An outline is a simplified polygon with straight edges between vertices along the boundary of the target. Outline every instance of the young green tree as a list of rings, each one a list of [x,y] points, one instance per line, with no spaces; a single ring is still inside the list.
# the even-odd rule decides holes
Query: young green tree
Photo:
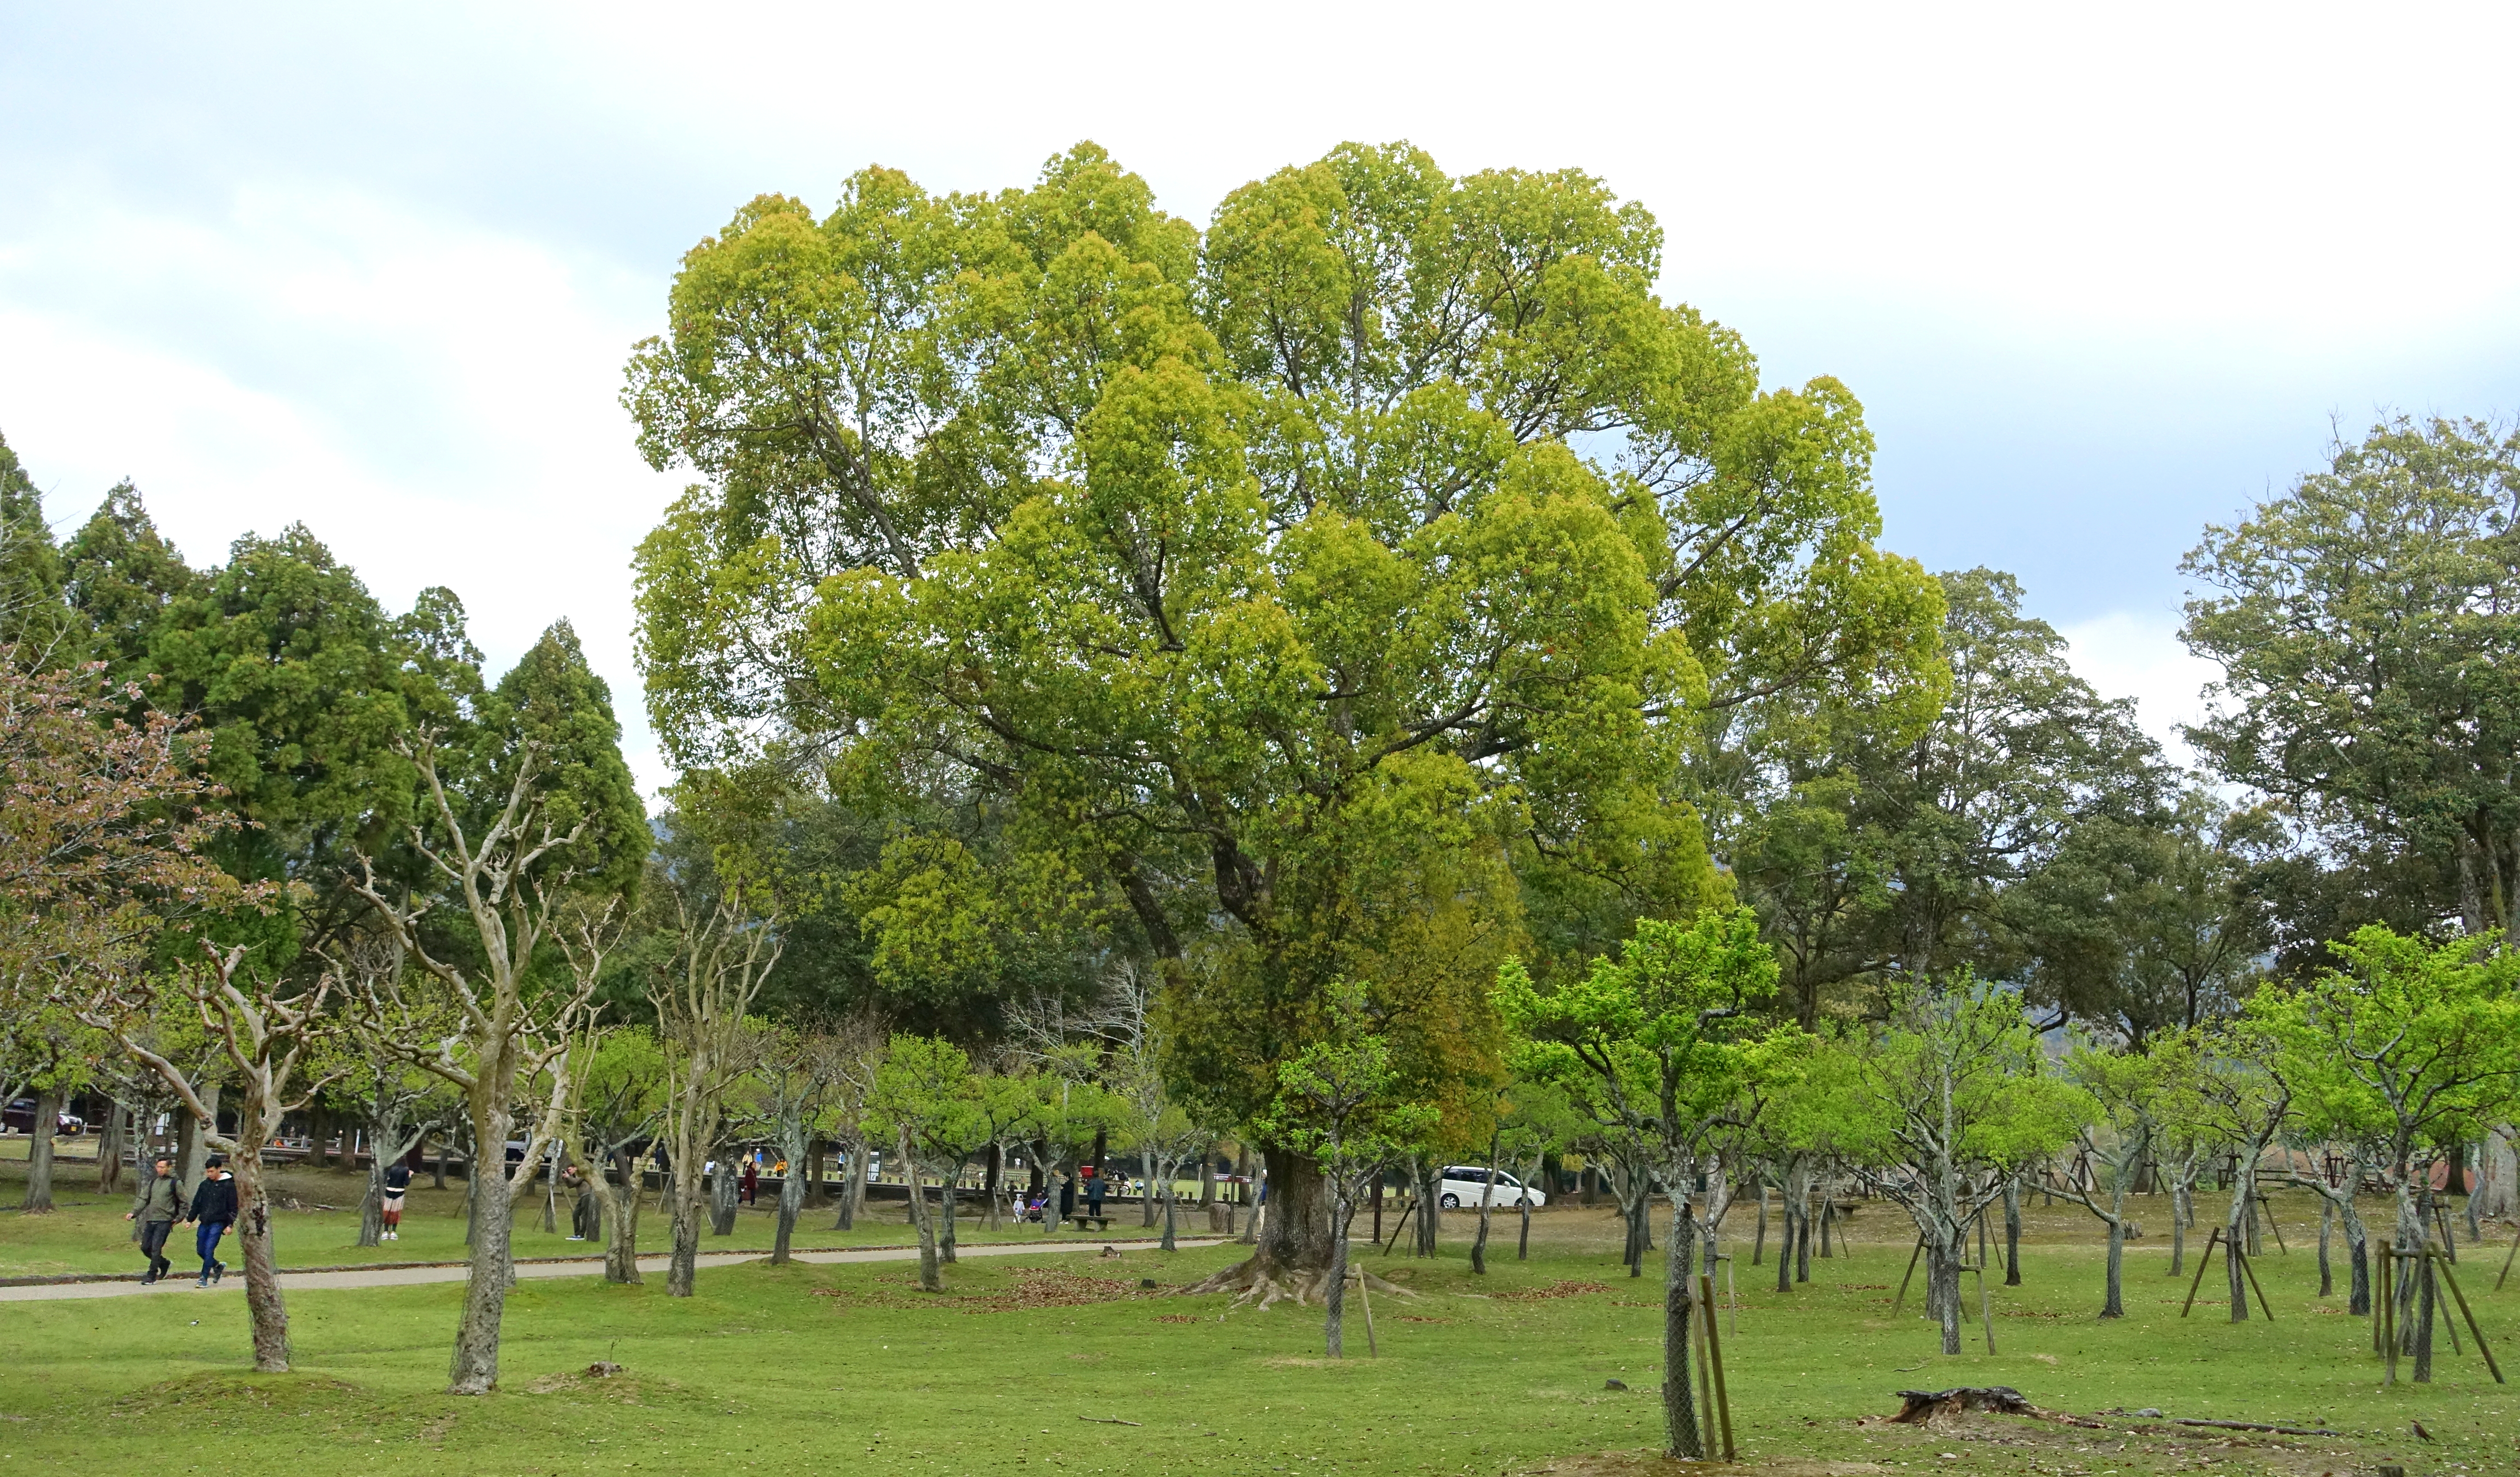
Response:
[[[888,1045],[869,1105],[875,1128],[889,1136],[901,1155],[912,1219],[919,1236],[921,1290],[941,1293],[939,1232],[926,1201],[924,1178],[932,1174],[951,1182],[967,1166],[972,1146],[986,1132],[968,1057],[960,1048],[937,1038],[896,1033]]]
[[[2100,1168],[2102,1181],[2087,1187],[2069,1184],[2052,1191],[2083,1205],[2106,1226],[2107,1241],[2104,1301],[2098,1317],[2103,1320],[2124,1318],[2123,1255],[2128,1224],[2127,1202],[2144,1166],[2155,1157],[2166,1092],[2165,1079],[2184,1065],[2176,1041],[2149,1051],[2105,1049],[2087,1040],[2078,1043],[2064,1063],[2065,1078],[2085,1096],[2077,1116],[2084,1160]]]
[[[1330,1191],[1331,1257],[1324,1289],[1326,1353],[1332,1359],[1343,1357],[1344,1284],[1348,1275],[1347,1241],[1356,1206],[1367,1186],[1414,1151],[1435,1127],[1440,1111],[1430,1103],[1409,1101],[1386,1042],[1373,1032],[1367,991],[1352,982],[1334,988],[1328,1006],[1330,1021],[1327,1035],[1280,1066],[1281,1094],[1262,1125],[1274,1140],[1293,1146],[1313,1158]]]
[[[2266,987],[2251,1002],[2243,1022],[2275,1044],[2272,1071],[2320,1122],[2361,1128],[2380,1151],[2375,1164],[2397,1198],[2395,1244],[2402,1253],[2418,1251],[2427,1237],[2418,1200],[2427,1189],[2432,1148],[2471,1137],[2482,1124],[2503,1119],[2520,1097],[2520,960],[2482,935],[2435,944],[2373,925],[2331,947],[2341,963],[2292,993]],[[2417,1362],[2415,1379],[2428,1380],[2433,1293],[2428,1277],[2416,1276],[2402,1290],[2401,1322]]]
[[[1844,1054],[1844,1079],[1851,1097],[1848,1150],[1876,1189],[1908,1211],[1923,1243],[1928,1315],[1939,1320],[1943,1354],[1960,1352],[1960,1278],[1969,1228],[2002,1195],[2005,1181],[2021,1166],[2042,1161],[2074,1139],[2082,1096],[2044,1068],[2021,995],[1963,975],[1939,986],[1902,984],[1891,993],[1889,1019]]]
[[[1516,962],[1500,970],[1498,1007],[1518,1035],[1514,1066],[1526,1076],[1556,1082],[1609,1109],[1652,1156],[1651,1169],[1671,1201],[1665,1302],[1663,1396],[1670,1453],[1688,1459],[1706,1455],[1692,1392],[1689,1352],[1697,1224],[1688,1196],[1721,1132],[1755,1117],[1767,1090],[1789,1077],[1807,1040],[1795,1027],[1767,1025],[1758,1012],[1775,994],[1778,966],[1750,909],[1708,910],[1688,925],[1642,918],[1618,960],[1597,959],[1587,974],[1543,990]]]

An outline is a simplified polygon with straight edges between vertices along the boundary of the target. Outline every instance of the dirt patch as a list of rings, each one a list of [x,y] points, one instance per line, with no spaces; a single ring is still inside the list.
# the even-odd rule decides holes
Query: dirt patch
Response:
[[[813,1289],[811,1295],[853,1305],[938,1309],[972,1315],[1013,1311],[1074,1307],[1163,1295],[1170,1289],[1142,1287],[1139,1281],[1088,1276],[1058,1268],[1016,1269],[1010,1276],[1011,1285],[988,1291],[926,1294],[916,1292],[916,1278],[890,1279],[869,1291],[826,1287]]]
[[[1154,1320],[1158,1322],[1188,1324],[1208,1321],[1204,1318],[1194,1315],[1167,1314],[1159,1316]]]
[[[1561,1279],[1545,1284],[1491,1294],[1495,1301],[1531,1302],[1559,1299],[1611,1290],[1607,1283],[1574,1279]]]

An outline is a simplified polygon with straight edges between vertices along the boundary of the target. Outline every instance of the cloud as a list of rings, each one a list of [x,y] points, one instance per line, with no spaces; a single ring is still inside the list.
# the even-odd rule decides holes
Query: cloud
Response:
[[[2168,615],[2121,610],[2060,628],[2075,671],[2106,698],[2135,698],[2138,724],[2161,743],[2176,762],[2193,766],[2195,756],[2177,732],[2179,724],[2199,722],[2208,710],[2200,690],[2221,675],[2218,665],[2189,653],[2178,638],[2179,622]]]
[[[428,584],[454,587],[495,670],[513,661],[552,620],[569,616],[613,693],[643,787],[668,780],[649,736],[629,644],[630,552],[671,495],[673,480],[651,472],[632,453],[630,422],[611,397],[636,332],[614,274],[527,241],[415,215],[347,192],[292,193],[243,190],[215,222],[111,209],[55,217],[50,231],[20,239],[0,268],[0,394],[7,434],[46,490],[56,523],[76,523],[114,480],[133,477],[160,524],[196,565],[220,561],[234,537],[304,521],[396,608]]]

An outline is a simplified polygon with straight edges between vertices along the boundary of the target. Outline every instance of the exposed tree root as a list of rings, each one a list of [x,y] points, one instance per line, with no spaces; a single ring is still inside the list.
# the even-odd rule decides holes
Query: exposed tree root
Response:
[[[1255,1302],[1264,1311],[1282,1299],[1301,1305],[1320,1305],[1325,1301],[1328,1276],[1327,1268],[1293,1268],[1281,1265],[1263,1253],[1224,1269],[1195,1283],[1179,1289],[1178,1296],[1233,1292],[1237,1308]],[[1350,1274],[1361,1274],[1370,1292],[1414,1299],[1419,1294],[1353,1266]]]

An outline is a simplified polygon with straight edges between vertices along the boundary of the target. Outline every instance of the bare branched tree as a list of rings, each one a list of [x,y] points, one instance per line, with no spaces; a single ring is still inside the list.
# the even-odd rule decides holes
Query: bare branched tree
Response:
[[[729,1093],[751,1065],[743,1015],[781,954],[782,940],[768,921],[748,913],[740,894],[730,889],[711,903],[697,902],[676,888],[667,924],[673,947],[671,959],[652,978],[648,995],[656,1014],[666,1081],[664,1138],[668,1148],[672,1244],[668,1272],[668,1295],[687,1298],[693,1291],[706,1162],[719,1147]]]
[[[78,1009],[85,1023],[112,1034],[123,1049],[149,1067],[202,1124],[212,1146],[230,1157],[238,1184],[238,1223],[256,1370],[283,1373],[290,1367],[288,1320],[270,1239],[269,1206],[261,1152],[279,1132],[284,1115],[300,1107],[332,1079],[328,1074],[292,1082],[308,1052],[333,1026],[325,1012],[338,979],[329,972],[301,992],[284,998],[284,988],[240,975],[248,948],[203,944],[204,964],[177,972],[173,986],[190,1001],[226,1056],[231,1074],[242,1089],[235,1135],[218,1134],[216,1109],[197,1095],[191,1070],[157,1051],[145,1024],[156,1002],[153,979],[134,971],[96,988]]]
[[[603,951],[591,945],[611,935],[613,910],[608,905],[580,921],[581,947],[570,950],[567,980],[546,985],[529,968],[545,944],[558,944],[570,874],[560,859],[585,828],[559,832],[545,815],[543,757],[531,744],[520,751],[504,802],[487,824],[471,832],[441,778],[433,745],[426,732],[408,751],[420,770],[439,838],[415,826],[411,840],[463,910],[478,949],[477,964],[433,945],[424,924],[436,900],[389,896],[367,864],[354,887],[395,936],[422,979],[408,984],[403,971],[362,980],[356,1007],[368,1041],[443,1079],[464,1095],[476,1188],[470,1275],[450,1370],[450,1394],[484,1394],[496,1387],[505,1297],[513,1276],[513,1209],[555,1150],[563,1128],[571,1080],[568,1058],[588,1023]],[[518,1085],[539,1085],[521,1161],[505,1167],[505,1149],[519,1115]]]

